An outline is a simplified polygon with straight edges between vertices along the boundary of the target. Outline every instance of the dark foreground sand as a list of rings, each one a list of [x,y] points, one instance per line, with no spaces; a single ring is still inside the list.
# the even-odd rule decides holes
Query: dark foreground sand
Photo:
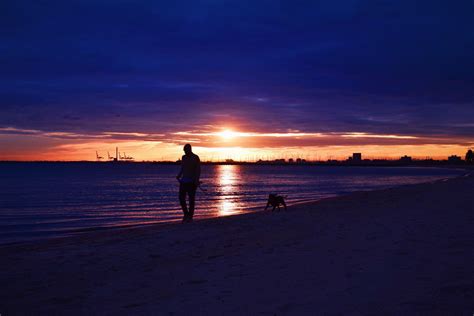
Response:
[[[102,315],[155,314],[197,315],[204,314],[280,315],[284,314],[345,315],[473,315],[474,308],[474,177],[462,177],[456,179],[379,191],[365,192],[290,208],[289,212],[253,214],[208,220],[184,225],[151,226],[134,229],[95,233],[66,239],[22,245],[0,247],[0,315],[5,316],[20,314],[98,314]]]

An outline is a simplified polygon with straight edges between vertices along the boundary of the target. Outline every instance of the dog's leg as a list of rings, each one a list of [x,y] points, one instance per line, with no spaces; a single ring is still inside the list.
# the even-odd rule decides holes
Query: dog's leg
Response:
[[[277,206],[273,206],[272,212],[275,211],[276,207]]]
[[[283,204],[285,211],[287,211],[287,206],[285,202],[281,203]]]
[[[268,201],[267,204],[264,210],[265,211],[266,211],[270,204]]]

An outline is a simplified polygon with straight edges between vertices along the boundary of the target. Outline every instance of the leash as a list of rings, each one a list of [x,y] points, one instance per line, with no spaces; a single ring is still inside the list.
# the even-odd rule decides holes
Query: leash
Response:
[[[209,193],[207,189],[204,188],[200,185],[204,182],[200,181],[199,182],[199,183],[197,187],[204,193],[207,194]],[[181,180],[179,179],[176,180],[181,184]]]

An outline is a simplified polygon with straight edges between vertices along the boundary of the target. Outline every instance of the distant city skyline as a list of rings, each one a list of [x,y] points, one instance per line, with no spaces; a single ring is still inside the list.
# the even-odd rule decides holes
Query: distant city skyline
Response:
[[[96,160],[96,151],[105,157],[117,147],[137,160],[177,160],[182,154],[182,146],[189,142],[204,160],[253,160],[257,157],[302,158],[313,160],[344,159],[356,152],[361,152],[365,157],[397,159],[404,155],[420,158],[444,159],[452,155],[464,156],[467,149],[474,147],[474,37],[473,2],[461,0],[455,3],[424,1],[379,2],[350,0],[342,1],[192,1],[40,1],[20,0],[0,4],[0,62],[0,160]]]

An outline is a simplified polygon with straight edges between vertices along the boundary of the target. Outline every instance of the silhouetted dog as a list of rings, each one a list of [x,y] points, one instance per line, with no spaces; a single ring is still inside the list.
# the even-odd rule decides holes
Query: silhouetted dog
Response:
[[[283,205],[285,210],[287,210],[287,207],[283,196],[281,196],[274,194],[269,194],[267,205],[266,204],[265,211],[270,205],[273,207],[272,211],[274,211],[277,207],[279,211],[280,209],[280,205]]]

